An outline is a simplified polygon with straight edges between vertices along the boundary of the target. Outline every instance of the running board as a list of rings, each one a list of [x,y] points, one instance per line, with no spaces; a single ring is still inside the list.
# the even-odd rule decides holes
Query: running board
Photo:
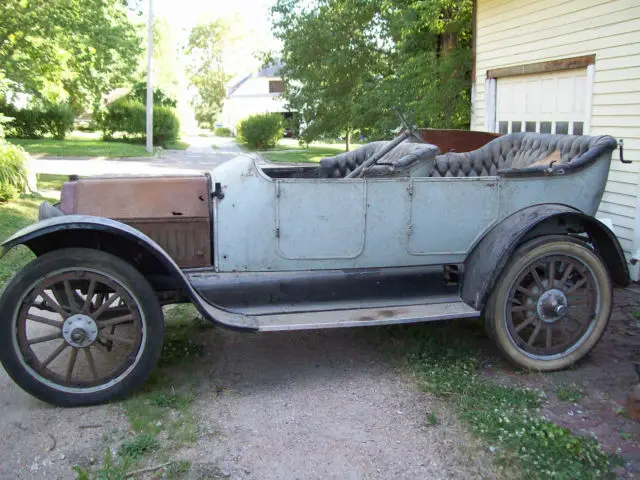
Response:
[[[258,323],[258,331],[275,331],[332,328],[412,323],[451,319],[480,317],[480,313],[465,303],[460,301],[454,302],[420,305],[340,310],[294,313],[288,313],[261,315],[254,316]]]

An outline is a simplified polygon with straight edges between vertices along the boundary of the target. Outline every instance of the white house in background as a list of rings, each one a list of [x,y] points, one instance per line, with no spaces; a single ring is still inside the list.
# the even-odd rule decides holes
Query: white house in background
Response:
[[[227,92],[222,109],[222,122],[224,126],[234,131],[238,123],[251,115],[262,113],[281,113],[287,118],[290,114],[286,107],[285,102],[281,97],[285,86],[283,80],[277,74],[281,64],[264,68],[258,72],[234,79],[226,85]]]
[[[640,247],[640,0],[538,0],[474,0],[474,78],[472,96],[472,129],[506,133],[520,131],[598,135],[608,134],[624,141],[624,158],[633,162],[625,165],[620,162],[618,151],[614,152],[608,182],[597,218],[611,220],[615,232],[628,256]],[[632,276],[637,281],[639,273],[637,266],[632,268]]]

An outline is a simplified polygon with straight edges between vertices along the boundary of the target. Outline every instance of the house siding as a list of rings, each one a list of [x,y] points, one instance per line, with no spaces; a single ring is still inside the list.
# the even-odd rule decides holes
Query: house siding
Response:
[[[592,54],[596,55],[589,135],[607,134],[624,139],[624,157],[634,163],[622,164],[619,160],[618,151],[614,152],[609,178],[598,216],[610,218],[624,250],[628,253],[640,247],[639,215],[640,131],[640,3],[636,0],[565,0],[477,0],[476,61],[476,77],[474,96],[473,129],[485,130],[485,84],[487,70]]]

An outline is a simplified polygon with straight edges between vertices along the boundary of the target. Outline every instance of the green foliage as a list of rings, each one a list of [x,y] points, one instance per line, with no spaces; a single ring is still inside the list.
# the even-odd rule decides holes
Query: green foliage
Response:
[[[213,125],[222,108],[222,104],[226,94],[225,84],[230,79],[224,72],[222,60],[222,53],[229,38],[229,26],[220,19],[203,24],[197,25],[191,30],[186,51],[189,61],[187,72],[190,83],[196,88],[197,93],[192,100],[196,119],[200,125]]]
[[[6,135],[9,137],[35,139],[49,136],[62,141],[73,128],[75,115],[70,105],[66,104],[48,104],[44,103],[23,109],[16,109],[12,104],[5,104],[1,106],[2,110],[13,119],[6,127]]]
[[[177,104],[177,100],[171,97],[163,90],[159,88],[153,88],[153,106],[160,106],[176,108]],[[128,96],[131,99],[141,104],[146,105],[146,97],[147,93],[146,82],[136,82]]]
[[[125,1],[119,0],[87,1],[83,0],[7,0],[0,3],[0,82],[10,86],[12,91],[23,91],[48,101],[69,103],[76,113],[99,101],[102,94],[127,82],[136,72],[136,67],[142,51],[138,27],[131,22]]]
[[[76,476],[76,480],[125,480],[128,467],[131,462],[130,458],[127,458],[120,460],[114,457],[111,451],[107,448],[104,453],[101,465],[96,472],[92,472],[87,468],[77,465],[72,468]]]
[[[536,479],[556,478],[569,480],[576,479],[596,479],[607,478],[614,461],[600,450],[598,442],[594,439],[573,436],[569,431],[541,418],[537,412],[540,401],[539,395],[533,391],[497,385],[477,374],[478,360],[476,352],[465,340],[469,336],[442,327],[418,328],[409,327],[402,330],[410,351],[409,360],[425,389],[451,402],[461,418],[469,424],[473,432],[489,443],[495,450],[497,460],[504,464],[514,465],[527,473],[527,478]]]
[[[574,384],[567,385],[561,385],[557,387],[556,394],[558,399],[562,401],[566,401],[575,402],[579,401],[582,397],[583,393],[582,389],[578,386]]]
[[[445,128],[468,128],[470,115],[472,0],[298,0],[278,0],[272,10],[274,31],[283,44],[281,75],[288,85],[284,95],[291,109],[300,113],[306,125],[300,137],[307,142],[329,135],[344,135],[349,142],[349,134],[358,130],[370,138],[389,137],[390,130],[397,127],[399,123],[393,109],[397,107],[422,127]]]
[[[220,137],[229,137],[233,136],[232,132],[229,128],[223,127],[216,127],[214,131],[214,135]]]
[[[153,112],[153,129],[154,143],[166,147],[177,140],[180,134],[180,122],[175,110],[175,109],[168,107],[154,107]]]
[[[119,133],[128,138],[144,138],[146,133],[146,110],[144,105],[132,99],[126,97],[117,100],[107,107],[106,111],[99,116],[99,120],[105,139],[112,139],[115,133]],[[153,108],[153,128],[154,144],[165,145],[178,139],[180,131],[180,123],[174,108],[158,106]]]
[[[160,443],[153,435],[147,434],[141,434],[123,442],[118,451],[118,454],[123,457],[127,457],[134,460],[142,457],[147,454],[155,451],[160,448]]]
[[[27,185],[27,153],[20,147],[9,143],[4,140],[0,139],[0,203],[13,199],[19,194],[24,192]]]
[[[284,121],[282,115],[275,113],[267,113],[249,116],[247,119],[241,121],[237,128],[238,137],[251,148],[273,148],[282,137],[284,132]]]

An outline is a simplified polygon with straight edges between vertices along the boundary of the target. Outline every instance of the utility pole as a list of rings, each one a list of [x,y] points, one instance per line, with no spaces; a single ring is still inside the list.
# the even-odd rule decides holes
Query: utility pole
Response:
[[[150,153],[153,151],[153,96],[152,73],[153,63],[152,59],[153,53],[153,0],[149,0],[148,9],[148,47],[147,70],[147,83],[146,106],[146,151]]]

